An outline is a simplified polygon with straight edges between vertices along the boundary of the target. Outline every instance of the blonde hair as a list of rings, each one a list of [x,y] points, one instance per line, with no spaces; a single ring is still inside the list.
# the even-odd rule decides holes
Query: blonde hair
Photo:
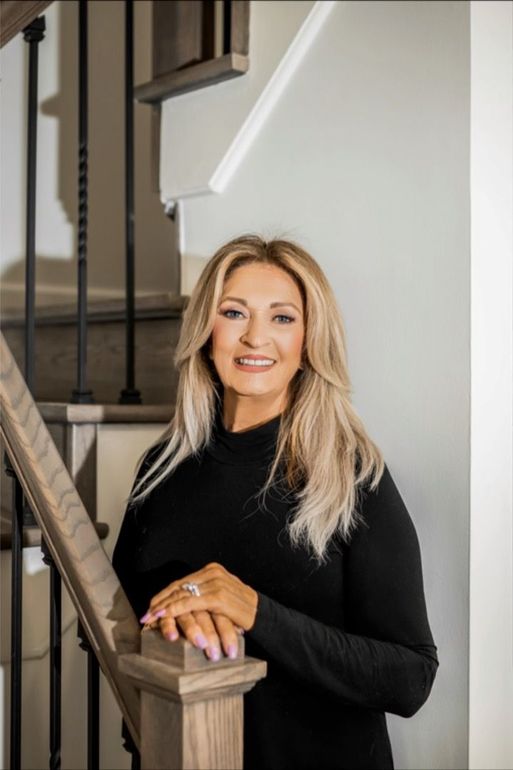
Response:
[[[287,526],[292,545],[310,547],[320,563],[325,562],[327,549],[333,535],[337,535],[347,542],[361,516],[357,509],[360,491],[365,484],[371,491],[376,488],[384,470],[384,460],[379,449],[367,434],[362,422],[351,403],[351,385],[347,368],[345,336],[342,319],[333,291],[318,263],[298,244],[288,240],[274,239],[267,242],[257,235],[247,234],[232,240],[218,249],[203,270],[184,312],[180,336],[174,357],[179,376],[175,411],[168,427],[140,459],[139,466],[152,448],[164,442],[165,446],[136,484],[129,498],[130,503],[141,501],[181,463],[191,455],[198,456],[211,439],[216,408],[222,401],[222,385],[208,353],[210,339],[225,281],[236,268],[252,263],[274,265],[286,271],[295,281],[303,297],[305,316],[305,337],[302,368],[297,371],[289,384],[289,400],[281,418],[275,455],[269,475],[261,491],[264,495],[274,481],[282,462],[288,487],[299,502]]]

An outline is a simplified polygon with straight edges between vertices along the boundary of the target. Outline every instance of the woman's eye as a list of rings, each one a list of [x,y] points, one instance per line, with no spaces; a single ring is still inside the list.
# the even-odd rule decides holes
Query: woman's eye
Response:
[[[228,315],[232,313],[243,315],[240,311],[233,309],[227,309],[229,310],[222,311],[222,315],[226,316],[227,317],[232,318],[235,316]],[[294,318],[291,317],[286,315],[280,314],[275,316],[273,317],[275,318],[286,319],[286,323],[290,323],[294,321]]]

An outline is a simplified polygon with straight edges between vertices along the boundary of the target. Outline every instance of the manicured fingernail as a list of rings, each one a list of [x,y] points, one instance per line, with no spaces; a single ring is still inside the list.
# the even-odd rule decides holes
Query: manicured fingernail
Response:
[[[232,659],[236,658],[237,656],[237,647],[233,644],[229,644],[228,647],[228,657]]]
[[[216,647],[211,647],[210,649],[209,647],[209,652],[211,660],[216,661],[220,660],[220,650]]]
[[[146,623],[149,619],[151,617],[151,613],[148,612],[140,618],[140,622],[142,623]]]
[[[155,617],[160,618],[166,615],[166,610],[164,609],[160,609],[162,610],[158,610],[155,614]]]
[[[179,635],[178,634],[177,632],[170,632],[168,635],[168,639],[172,641],[173,641],[177,640]]]
[[[205,649],[208,645],[208,643],[206,639],[203,635],[199,634],[198,633],[195,637],[195,641],[198,646],[202,649]]]

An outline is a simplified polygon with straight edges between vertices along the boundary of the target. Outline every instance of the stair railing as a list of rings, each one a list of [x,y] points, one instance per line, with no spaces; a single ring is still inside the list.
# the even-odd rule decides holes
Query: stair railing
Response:
[[[36,287],[36,223],[38,83],[39,47],[45,36],[45,16],[37,16],[51,4],[50,0],[25,2],[1,2],[0,45],[22,32],[29,49],[28,68],[26,223],[25,315],[24,379],[32,393],[36,393],[35,327],[36,323],[35,291]],[[88,64],[88,0],[78,0],[78,152],[77,315],[77,381],[69,400],[76,403],[94,403],[94,395],[87,382],[87,306],[88,170],[89,79]],[[135,382],[135,269],[134,246],[134,187],[133,0],[125,0],[125,181],[126,199],[125,220],[126,242],[126,382],[119,398],[119,403],[136,404],[143,403]],[[11,719],[10,762],[11,770],[21,768],[22,720],[21,697],[22,685],[22,555],[24,532],[36,524],[29,505],[20,490],[17,476],[6,455],[4,462],[6,472],[13,480],[12,538],[11,668]],[[59,770],[61,761],[61,582],[51,552],[43,538],[41,545],[45,562],[50,569],[50,770]],[[99,760],[98,725],[99,720],[98,667],[94,653],[87,641],[87,636],[78,625],[83,648],[88,652],[88,768],[97,768]]]
[[[134,688],[118,670],[118,656],[125,652],[138,652],[140,635],[139,624],[121,587],[98,537],[94,525],[83,504],[3,335],[0,332],[0,428],[9,458],[53,560],[67,588],[85,632],[112,687],[134,740],[139,742],[139,698]]]
[[[203,653],[184,639],[171,643],[165,641],[156,630],[143,633],[66,468],[7,344],[0,332],[0,429],[12,466],[44,537],[47,548],[71,597],[87,638],[114,693],[135,743],[140,749],[142,770],[243,768],[243,694],[266,674],[266,662],[244,656],[244,639],[240,637],[237,659],[213,662],[206,659]]]

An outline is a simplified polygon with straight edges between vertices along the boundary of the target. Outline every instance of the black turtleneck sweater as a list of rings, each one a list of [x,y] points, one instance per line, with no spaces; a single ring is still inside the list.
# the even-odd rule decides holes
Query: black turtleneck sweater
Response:
[[[217,410],[212,442],[199,456],[188,458],[138,506],[127,507],[112,562],[138,618],[146,611],[151,597],[169,583],[215,560],[259,593],[255,625],[246,634],[246,654],[268,661],[268,675],[244,696],[244,770],[379,769],[394,768],[384,712],[411,717],[429,696],[439,661],[427,618],[419,544],[414,525],[387,467],[376,492],[364,491],[360,507],[365,523],[359,525],[349,545],[335,537],[329,546],[327,562],[321,567],[306,549],[291,546],[285,527],[293,503],[284,497],[281,481],[266,495],[264,507],[257,499],[268,473],[275,449],[280,415],[254,429],[238,433],[227,431]],[[159,454],[159,446],[148,453],[137,478]]]

